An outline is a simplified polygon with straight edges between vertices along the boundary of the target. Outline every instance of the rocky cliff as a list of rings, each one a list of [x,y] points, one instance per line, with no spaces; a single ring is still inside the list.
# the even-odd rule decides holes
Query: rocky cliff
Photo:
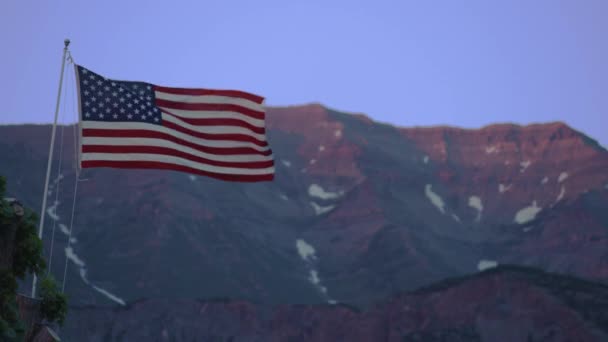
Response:
[[[441,281],[446,278],[470,274],[502,264],[525,265],[605,283],[608,279],[608,152],[591,139],[561,123],[529,125],[495,125],[476,130],[445,127],[399,128],[374,122],[363,115],[342,113],[317,105],[268,109],[269,139],[275,153],[277,172],[275,182],[252,184],[227,183],[175,172],[144,170],[86,169],[80,177],[71,245],[67,244],[74,180],[73,126],[64,127],[61,152],[62,128],[58,132],[56,158],[62,160],[60,176],[55,170],[50,194],[49,219],[45,237],[48,246],[55,226],[53,271],[62,274],[64,259],[70,260],[66,288],[73,305],[123,305],[144,298],[164,298],[168,301],[225,297],[271,305],[289,304],[304,305],[342,302],[365,310],[392,295]],[[40,206],[50,129],[48,125],[0,126],[0,173],[14,180],[8,190],[33,208]]]

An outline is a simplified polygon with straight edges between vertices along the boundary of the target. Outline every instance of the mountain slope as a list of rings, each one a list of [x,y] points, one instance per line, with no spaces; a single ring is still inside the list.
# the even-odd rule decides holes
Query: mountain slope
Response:
[[[608,153],[584,135],[560,123],[524,126],[494,125],[476,131],[446,127],[424,128],[402,128],[376,123],[364,116],[341,113],[316,105],[268,109],[269,139],[276,154],[277,174],[274,182],[254,184],[227,183],[174,172],[147,170],[85,169],[79,184],[72,246],[66,250],[74,181],[73,127],[65,127],[61,177],[57,177],[54,167],[45,238],[48,252],[55,224],[53,272],[61,276],[66,254],[70,259],[66,288],[73,304],[83,305],[123,304],[142,298],[181,299],[227,297],[272,304],[303,304],[341,302],[363,307],[397,293],[504,263],[534,266],[602,282],[608,281],[608,223],[605,212],[608,202]],[[9,194],[33,208],[40,208],[50,126],[0,126],[0,172],[10,180]],[[54,156],[59,159],[59,142]]]
[[[451,279],[418,291],[401,294],[383,302],[366,311],[359,311],[343,305],[299,306],[268,306],[233,300],[217,300],[213,301],[152,299],[137,301],[123,308],[77,307],[71,309],[84,323],[73,322],[66,327],[65,334],[79,340],[85,337],[89,341],[232,341],[436,341],[531,341],[550,340],[605,341],[608,337],[608,287],[573,278],[522,267],[501,266],[493,270],[462,278]]]

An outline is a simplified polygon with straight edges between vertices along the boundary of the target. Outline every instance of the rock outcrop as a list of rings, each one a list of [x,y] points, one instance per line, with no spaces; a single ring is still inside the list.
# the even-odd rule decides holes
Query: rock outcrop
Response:
[[[227,183],[176,172],[146,170],[86,169],[81,173],[71,245],[67,241],[75,171],[73,126],[65,126],[61,177],[54,175],[47,215],[56,228],[55,253],[69,260],[66,290],[73,305],[124,305],[142,298],[166,298],[167,302],[224,297],[268,305],[307,305],[340,302],[365,310],[388,297],[449,278],[474,273],[504,264],[526,265],[602,283],[608,283],[608,152],[589,138],[561,123],[527,125],[495,125],[476,130],[445,127],[403,128],[377,123],[362,115],[347,114],[314,105],[268,109],[268,135],[277,162],[274,182],[254,184]],[[0,127],[0,172],[13,180],[8,193],[17,194],[31,208],[40,206],[50,126],[23,125]],[[52,264],[54,274],[63,274],[63,260]],[[470,329],[457,332],[466,337]],[[50,241],[51,227],[44,239]]]

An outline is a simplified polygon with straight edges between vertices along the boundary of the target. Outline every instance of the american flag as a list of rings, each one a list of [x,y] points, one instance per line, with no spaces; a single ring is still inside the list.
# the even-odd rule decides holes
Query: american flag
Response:
[[[80,164],[82,168],[98,167],[175,170],[230,181],[254,182],[272,180],[274,176],[274,158],[265,134],[265,114],[262,97],[241,91],[180,88],[164,87],[142,82],[121,81],[108,79],[76,64],[81,126],[81,147]]]

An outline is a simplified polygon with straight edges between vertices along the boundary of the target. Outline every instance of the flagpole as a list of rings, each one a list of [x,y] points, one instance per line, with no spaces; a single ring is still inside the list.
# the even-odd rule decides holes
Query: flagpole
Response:
[[[60,101],[66,57],[68,51],[68,47],[70,43],[70,39],[65,39],[63,52],[61,69],[56,105],[53,127],[52,128],[51,140],[49,148],[49,155],[47,164],[47,168],[42,205],[40,216],[40,223],[38,237],[42,240],[44,224],[46,213],[46,205],[48,189],[51,171],[52,161],[54,149],[53,150],[60,105]],[[37,276],[35,272],[34,273],[32,287],[32,293],[31,297],[35,299],[36,291]]]

